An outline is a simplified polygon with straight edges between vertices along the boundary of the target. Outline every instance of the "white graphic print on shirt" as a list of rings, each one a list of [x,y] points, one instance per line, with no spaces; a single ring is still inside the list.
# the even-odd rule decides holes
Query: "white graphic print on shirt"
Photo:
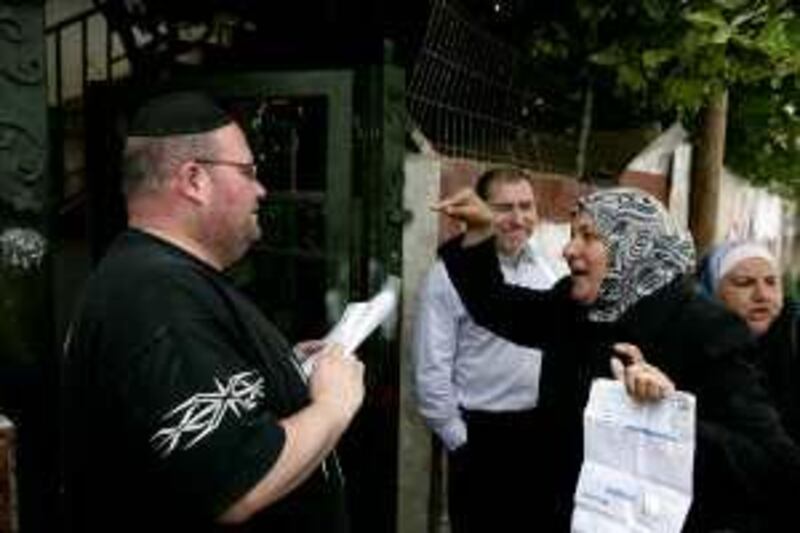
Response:
[[[177,420],[176,424],[164,427],[156,432],[151,439],[154,449],[160,452],[162,457],[166,457],[178,447],[182,437],[186,436],[182,448],[189,449],[215,430],[230,411],[239,418],[243,412],[252,411],[257,405],[257,399],[264,397],[264,380],[253,371],[239,373],[230,377],[225,386],[215,377],[216,392],[197,393],[161,417],[163,421]]]

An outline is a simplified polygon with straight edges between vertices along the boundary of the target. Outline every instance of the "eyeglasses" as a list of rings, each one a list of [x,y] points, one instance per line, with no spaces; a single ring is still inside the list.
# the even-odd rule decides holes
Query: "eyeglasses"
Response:
[[[256,163],[237,162],[233,161],[213,159],[194,159],[195,162],[202,165],[223,166],[233,167],[237,169],[250,180],[257,180],[258,168]]]

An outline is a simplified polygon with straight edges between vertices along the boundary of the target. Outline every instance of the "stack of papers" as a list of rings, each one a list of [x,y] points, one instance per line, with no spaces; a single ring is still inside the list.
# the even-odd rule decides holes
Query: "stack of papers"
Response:
[[[584,461],[575,495],[575,507],[572,520],[572,533],[680,533],[692,500],[692,483],[695,442],[695,397],[685,392],[674,392],[661,401],[653,403],[637,403],[628,396],[622,383],[600,378],[593,383],[588,404],[584,412]]]

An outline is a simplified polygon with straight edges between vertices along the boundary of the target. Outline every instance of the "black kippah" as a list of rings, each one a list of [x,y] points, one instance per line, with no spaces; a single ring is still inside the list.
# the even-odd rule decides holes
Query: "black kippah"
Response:
[[[134,115],[128,131],[128,136],[157,137],[204,133],[220,128],[232,122],[232,119],[205,94],[196,92],[176,92],[158,96],[144,103]]]

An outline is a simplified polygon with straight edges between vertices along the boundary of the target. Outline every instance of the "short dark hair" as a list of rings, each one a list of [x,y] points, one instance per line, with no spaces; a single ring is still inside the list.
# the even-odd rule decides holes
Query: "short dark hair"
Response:
[[[487,200],[489,195],[489,190],[492,184],[497,182],[510,183],[521,181],[527,182],[533,190],[533,185],[531,177],[526,170],[515,167],[495,167],[486,171],[478,177],[475,187],[476,194],[483,200]]]
[[[217,151],[217,144],[211,132],[186,135],[179,135],[167,137],[129,137],[124,150],[122,164],[122,192],[127,197],[137,192],[152,191],[159,188],[166,181],[177,166],[191,159],[214,157]]]

